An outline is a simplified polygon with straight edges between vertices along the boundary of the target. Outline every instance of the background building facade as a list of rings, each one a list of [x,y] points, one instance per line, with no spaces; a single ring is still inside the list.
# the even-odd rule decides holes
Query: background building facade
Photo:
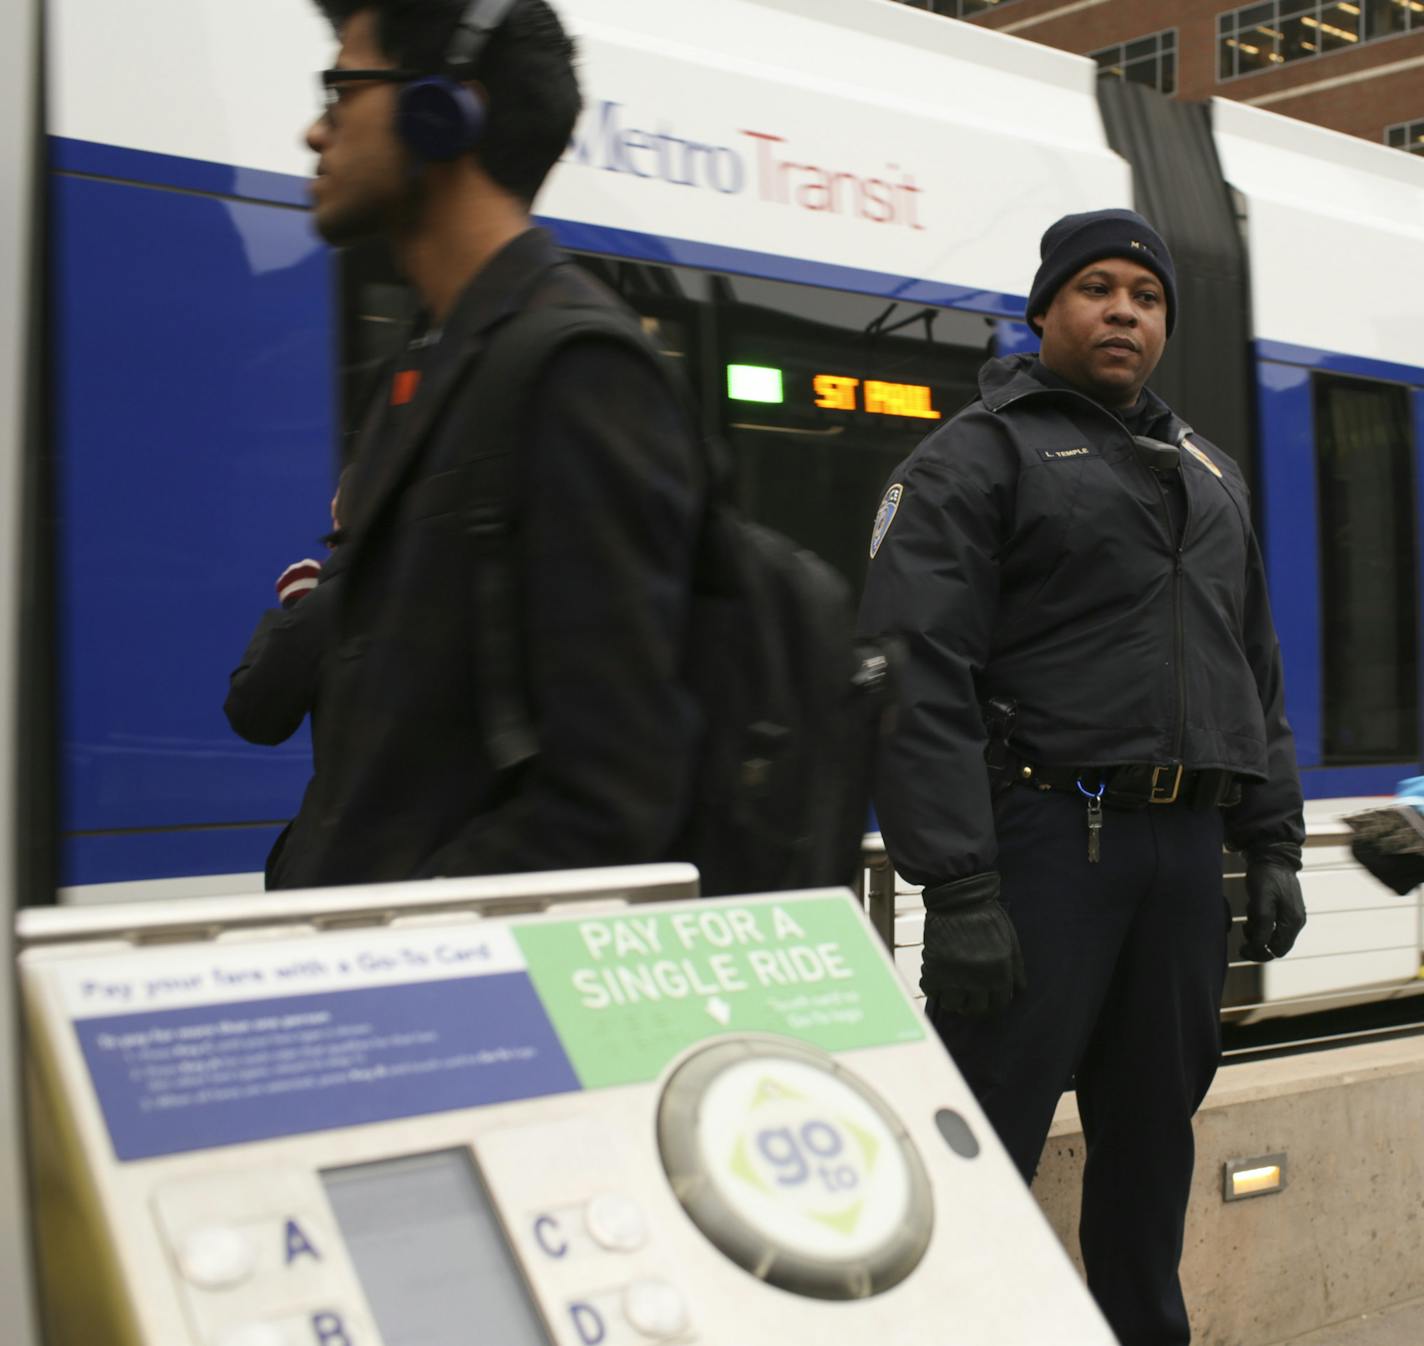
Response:
[[[1227,97],[1404,150],[1424,154],[1424,0],[1264,0],[1238,7],[1225,0],[902,0],[908,4],[1097,59],[1105,73],[1147,84],[1166,94],[1192,100]]]

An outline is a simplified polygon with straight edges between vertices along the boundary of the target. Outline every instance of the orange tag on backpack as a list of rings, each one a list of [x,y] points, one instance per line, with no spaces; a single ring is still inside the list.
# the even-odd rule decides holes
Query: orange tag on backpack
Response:
[[[421,380],[421,371],[414,369],[397,371],[393,380],[390,401],[391,406],[404,406],[413,400]]]

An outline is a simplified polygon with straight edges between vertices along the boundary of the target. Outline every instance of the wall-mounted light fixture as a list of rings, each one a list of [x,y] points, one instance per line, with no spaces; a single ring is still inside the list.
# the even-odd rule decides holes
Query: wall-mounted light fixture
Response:
[[[1223,1199],[1228,1202],[1277,1193],[1286,1187],[1286,1153],[1227,1160],[1223,1168]]]

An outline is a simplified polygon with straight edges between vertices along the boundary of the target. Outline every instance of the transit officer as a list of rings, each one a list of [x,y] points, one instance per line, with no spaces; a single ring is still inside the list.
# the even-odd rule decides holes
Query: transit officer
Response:
[[[1176,1346],[1191,1339],[1178,1271],[1194,1156],[1191,1119],[1215,1075],[1231,913],[1222,895],[1222,840],[1247,856],[1246,956],[1259,961],[1286,954],[1306,920],[1297,876],[1304,830],[1292,735],[1284,717],[1280,658],[1244,481],[1231,458],[1197,434],[1145,386],[1173,329],[1178,295],[1172,258],[1155,229],[1131,210],[1105,210],[1062,218],[1045,232],[1026,317],[1042,339],[1041,354],[990,360],[979,373],[980,397],[925,440],[893,474],[874,525],[861,628],[901,637],[908,650],[898,722],[877,772],[876,805],[889,855],[905,878],[924,885],[926,915],[922,978],[928,1013],[1026,1181],[1032,1180],[1061,1090],[1075,1085],[1087,1145],[1080,1236],[1090,1288],[1124,1346]]]

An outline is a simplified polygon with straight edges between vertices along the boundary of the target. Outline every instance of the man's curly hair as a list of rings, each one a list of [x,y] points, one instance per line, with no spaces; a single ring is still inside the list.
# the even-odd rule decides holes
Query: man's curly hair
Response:
[[[492,180],[529,204],[568,145],[582,104],[574,65],[575,47],[547,0],[518,0],[477,59],[473,74],[487,92],[489,113],[483,138],[473,154]],[[438,73],[457,23],[468,7],[468,0],[317,0],[318,6],[338,33],[355,14],[371,10],[375,16],[377,37],[384,52],[397,66],[423,72]]]

